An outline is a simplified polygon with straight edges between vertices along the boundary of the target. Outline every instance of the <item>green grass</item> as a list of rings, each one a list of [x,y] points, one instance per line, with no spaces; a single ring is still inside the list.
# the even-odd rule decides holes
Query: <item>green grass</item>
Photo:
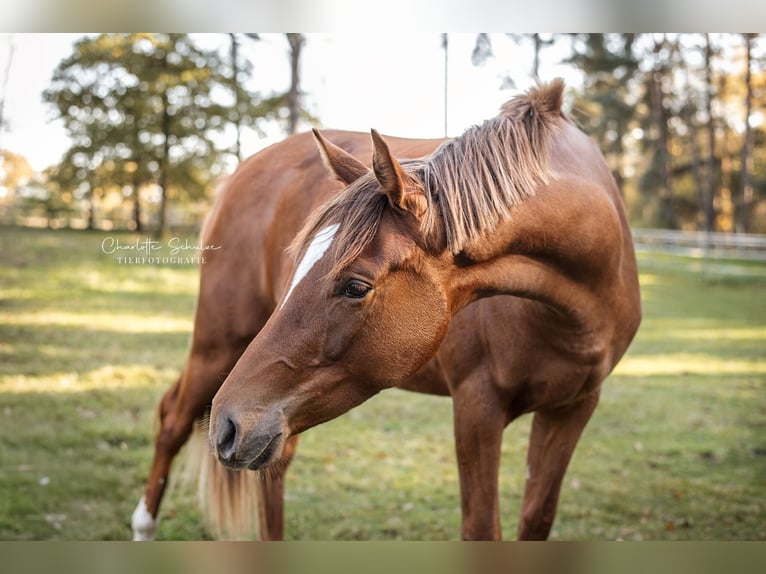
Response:
[[[124,265],[101,251],[101,233],[0,228],[0,539],[104,540],[130,538],[129,520],[148,473],[152,453],[155,405],[183,364],[192,322],[199,273],[194,265]],[[582,540],[641,539],[663,540],[766,539],[766,264],[704,264],[684,258],[642,254],[640,260],[645,319],[635,343],[604,387],[601,404],[585,432],[567,474],[552,538]],[[458,539],[460,528],[459,495],[452,440],[450,400],[388,390],[342,417],[305,433],[287,478],[286,535],[289,539]],[[505,536],[513,538],[523,488],[528,417],[522,417],[506,430],[501,471],[501,510]],[[208,539],[190,493],[172,487],[164,503],[158,535],[161,539]],[[135,241],[136,236],[120,235],[120,241]]]

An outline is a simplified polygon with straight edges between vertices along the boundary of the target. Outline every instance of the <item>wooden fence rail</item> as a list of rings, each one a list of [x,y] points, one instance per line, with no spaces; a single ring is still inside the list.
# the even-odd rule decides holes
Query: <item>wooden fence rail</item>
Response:
[[[633,234],[636,251],[654,251],[674,253],[696,257],[701,257],[718,259],[731,258],[761,261],[766,261],[766,235],[743,234],[699,231],[681,231],[657,229],[634,229]]]

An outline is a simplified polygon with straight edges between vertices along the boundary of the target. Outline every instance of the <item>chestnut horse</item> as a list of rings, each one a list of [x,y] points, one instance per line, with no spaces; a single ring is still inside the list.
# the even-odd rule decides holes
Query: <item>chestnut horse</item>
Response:
[[[171,461],[209,407],[209,440],[220,463],[208,466],[216,478],[212,519],[225,516],[235,523],[246,504],[241,497],[247,483],[258,502],[261,538],[282,538],[283,476],[300,432],[336,417],[391,386],[452,396],[464,539],[499,539],[498,474],[503,428],[523,413],[534,412],[527,458],[527,478],[518,530],[519,539],[546,539],[553,523],[562,480],[574,448],[597,403],[601,384],[624,354],[642,319],[633,244],[618,189],[596,145],[568,121],[561,111],[563,84],[557,80],[506,102],[498,116],[452,140],[408,140],[343,132],[315,133],[318,154],[309,135],[294,136],[253,156],[239,167],[218,198],[203,230],[203,244],[216,246],[203,267],[190,357],[177,383],[162,397],[154,463],[144,496],[133,514],[134,538],[152,538]],[[361,161],[372,157],[372,170]]]

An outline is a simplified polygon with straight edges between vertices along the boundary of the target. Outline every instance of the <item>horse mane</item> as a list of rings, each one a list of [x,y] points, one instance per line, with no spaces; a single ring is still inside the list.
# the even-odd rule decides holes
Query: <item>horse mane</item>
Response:
[[[446,238],[451,253],[459,253],[470,242],[486,233],[500,222],[509,218],[513,207],[533,195],[537,186],[548,182],[553,177],[548,164],[550,144],[557,132],[559,119],[566,118],[561,110],[564,85],[562,80],[557,79],[549,84],[535,87],[503,104],[497,116],[469,129],[460,136],[444,143],[430,155],[423,158],[401,161],[402,166],[415,185],[422,186],[429,206],[420,228],[426,238],[441,232]],[[301,252],[319,230],[334,223],[339,223],[339,228],[333,244],[334,262],[330,275],[336,276],[361,254],[374,237],[388,200],[371,171],[352,183],[327,203],[317,209],[289,248],[294,253]]]
[[[551,140],[557,129],[557,119],[561,117],[563,81],[557,80],[547,86],[534,88],[525,94],[514,98],[504,104],[499,115],[466,131],[462,136],[444,143],[424,163],[421,180],[430,197],[437,196],[448,245],[452,253],[459,253],[467,243],[491,230],[497,223],[510,217],[511,208],[533,195],[537,186],[549,181],[548,154]],[[428,229],[436,222],[425,222]]]

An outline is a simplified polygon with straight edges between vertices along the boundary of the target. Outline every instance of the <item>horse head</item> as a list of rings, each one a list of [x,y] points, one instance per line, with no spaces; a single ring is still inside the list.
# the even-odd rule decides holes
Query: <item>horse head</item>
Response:
[[[396,385],[413,373],[435,353],[448,327],[453,308],[444,285],[448,278],[449,265],[443,264],[445,245],[437,233],[423,234],[423,221],[434,208],[415,172],[418,164],[403,166],[391,153],[384,139],[372,130],[372,170],[315,132],[319,149],[332,174],[347,187],[309,221],[292,246],[298,265],[272,316],[232,370],[212,403],[210,438],[220,460],[229,467],[259,469],[278,459],[286,438],[342,414],[382,390]]]

